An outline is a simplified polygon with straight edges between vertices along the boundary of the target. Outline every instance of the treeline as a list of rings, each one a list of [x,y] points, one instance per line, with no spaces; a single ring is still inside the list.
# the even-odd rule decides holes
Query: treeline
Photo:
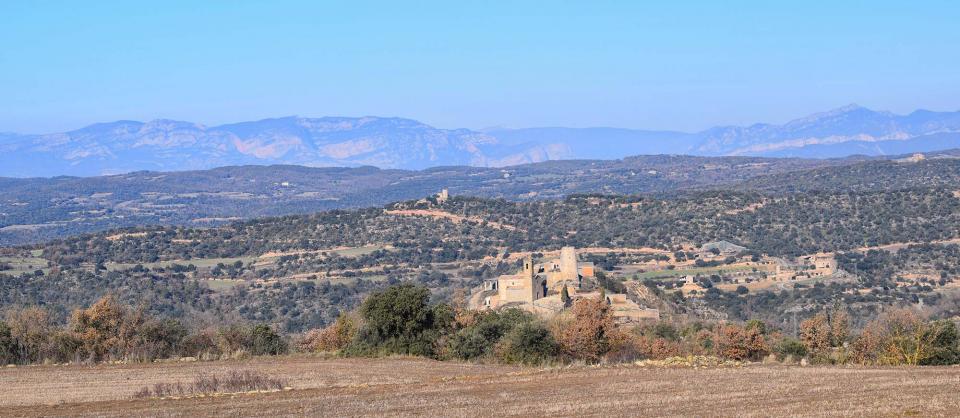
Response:
[[[960,335],[952,321],[927,321],[911,310],[893,310],[882,314],[857,335],[853,334],[847,312],[838,306],[802,322],[799,339],[790,337],[759,320],[750,320],[743,324],[724,322],[709,323],[695,322],[678,326],[664,322],[632,327],[617,326],[604,299],[577,299],[567,313],[547,322],[519,309],[477,312],[445,304],[430,304],[428,289],[411,285],[400,285],[372,294],[357,312],[344,315],[329,327],[309,333],[296,344],[302,351],[335,351],[349,356],[416,355],[438,359],[481,360],[509,363],[534,364],[579,361],[590,363],[632,361],[640,359],[663,359],[676,356],[705,355],[740,361],[759,361],[772,358],[782,361],[799,361],[823,364],[900,365],[939,365],[960,363]]]
[[[0,364],[20,364],[117,361],[148,361],[176,357],[194,357],[198,359],[215,359],[259,355],[274,355],[288,352],[287,341],[267,325],[237,325],[191,331],[180,321],[153,317],[138,309],[132,309],[119,303],[114,296],[106,296],[87,308],[73,311],[68,326],[58,326],[47,311],[39,307],[30,307],[10,310],[0,322]]]
[[[120,302],[142,306],[146,314],[163,318],[181,318],[189,327],[205,321],[247,322],[268,323],[285,332],[298,332],[327,325],[336,319],[342,310],[350,309],[362,302],[362,295],[374,288],[383,286],[374,281],[359,279],[344,283],[332,283],[327,280],[297,280],[277,281],[265,284],[254,280],[243,281],[230,288],[215,292],[210,289],[206,281],[188,277],[175,266],[169,268],[136,266],[121,271],[91,270],[76,268],[52,269],[47,273],[26,273],[16,276],[0,273],[0,306],[43,306],[54,324],[66,323],[74,309],[90,305],[109,292]]]
[[[825,364],[889,365],[944,365],[960,363],[960,334],[955,323],[945,320],[929,321],[911,310],[892,310],[882,314],[857,333],[852,330],[847,311],[838,305],[800,323],[799,339],[790,337],[762,321],[670,324],[665,322],[629,327],[616,325],[605,299],[576,299],[568,311],[548,321],[517,309],[481,311],[464,310],[461,297],[451,304],[431,302],[428,288],[403,283],[371,294],[356,311],[343,314],[331,326],[296,335],[282,335],[263,323],[191,330],[177,320],[153,318],[140,310],[125,307],[108,295],[87,308],[74,311],[67,327],[56,327],[45,310],[36,307],[11,310],[0,323],[0,364],[17,364],[116,361],[151,361],[164,358],[191,357],[203,360],[288,353],[292,350],[308,352],[333,352],[348,356],[416,355],[442,360],[482,361],[532,365],[575,362],[595,363],[618,362],[697,355],[737,361],[777,361]]]

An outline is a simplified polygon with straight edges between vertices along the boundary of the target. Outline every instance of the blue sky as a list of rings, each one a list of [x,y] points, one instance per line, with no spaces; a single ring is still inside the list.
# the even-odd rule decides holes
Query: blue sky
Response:
[[[915,109],[960,110],[960,4],[953,1],[905,2],[872,1],[820,2],[726,1],[722,2],[562,1],[488,2],[243,1],[65,2],[20,0],[0,2],[0,131],[36,133],[66,130],[105,120],[170,118],[213,124],[297,114],[303,116],[403,116],[441,127],[609,126],[692,131],[723,124],[775,123],[854,102],[870,108],[905,113]]]

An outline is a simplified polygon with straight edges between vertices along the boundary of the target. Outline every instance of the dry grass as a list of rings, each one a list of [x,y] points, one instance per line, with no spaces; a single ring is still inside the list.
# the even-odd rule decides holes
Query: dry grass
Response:
[[[957,416],[960,412],[960,368],[837,368],[762,366],[718,368],[655,368],[631,366],[530,369],[426,361],[414,359],[353,360],[288,357],[244,362],[242,368],[285,377],[294,390],[266,393],[172,399],[130,399],[131,392],[102,390],[108,397],[95,396],[71,383],[93,375],[103,388],[126,388],[124,375],[139,376],[140,380],[155,378],[170,382],[169,376],[184,373],[179,369],[212,368],[221,367],[220,363],[141,365],[120,374],[102,372],[116,366],[78,367],[34,367],[0,370],[0,379],[6,399],[0,400],[0,416],[261,416],[494,416],[905,416]],[[25,394],[23,387],[38,385],[61,394],[62,401],[31,395],[11,401],[8,394]],[[238,365],[232,362],[223,362],[233,369]]]
[[[243,371],[233,370],[222,376],[203,374],[199,375],[190,383],[177,382],[173,383],[161,382],[145,386],[134,394],[133,398],[168,397],[177,396],[177,397],[226,393],[231,393],[265,391],[276,391],[284,389],[285,385],[283,380],[270,377],[259,372],[247,370]]]

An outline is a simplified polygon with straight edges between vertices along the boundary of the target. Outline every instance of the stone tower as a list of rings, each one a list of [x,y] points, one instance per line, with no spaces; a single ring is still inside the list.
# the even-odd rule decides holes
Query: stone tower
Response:
[[[561,247],[560,260],[561,280],[570,281],[576,283],[578,278],[577,261],[577,257],[575,247]]]
[[[521,274],[523,278],[532,281],[534,274],[534,268],[532,256],[529,255],[524,258],[522,271]]]

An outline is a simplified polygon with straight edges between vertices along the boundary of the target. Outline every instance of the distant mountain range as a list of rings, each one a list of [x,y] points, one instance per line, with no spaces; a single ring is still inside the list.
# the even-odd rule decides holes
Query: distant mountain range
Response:
[[[411,119],[371,117],[279,118],[209,127],[189,122],[158,120],[148,122],[124,121],[96,124],[70,132],[36,135],[0,133],[0,177],[90,176],[147,170],[160,171],[198,170],[231,165],[293,164],[313,167],[358,166],[403,169],[420,169],[437,166],[497,167],[553,160],[578,159],[613,159],[645,154],[684,154],[704,156],[747,156],[829,158],[860,154],[873,156],[942,150],[960,146],[960,112],[936,112],[919,110],[904,116],[851,105],[778,125],[758,124],[746,127],[724,126],[693,133],[606,128],[546,128],[473,130],[463,129],[438,129]]]

